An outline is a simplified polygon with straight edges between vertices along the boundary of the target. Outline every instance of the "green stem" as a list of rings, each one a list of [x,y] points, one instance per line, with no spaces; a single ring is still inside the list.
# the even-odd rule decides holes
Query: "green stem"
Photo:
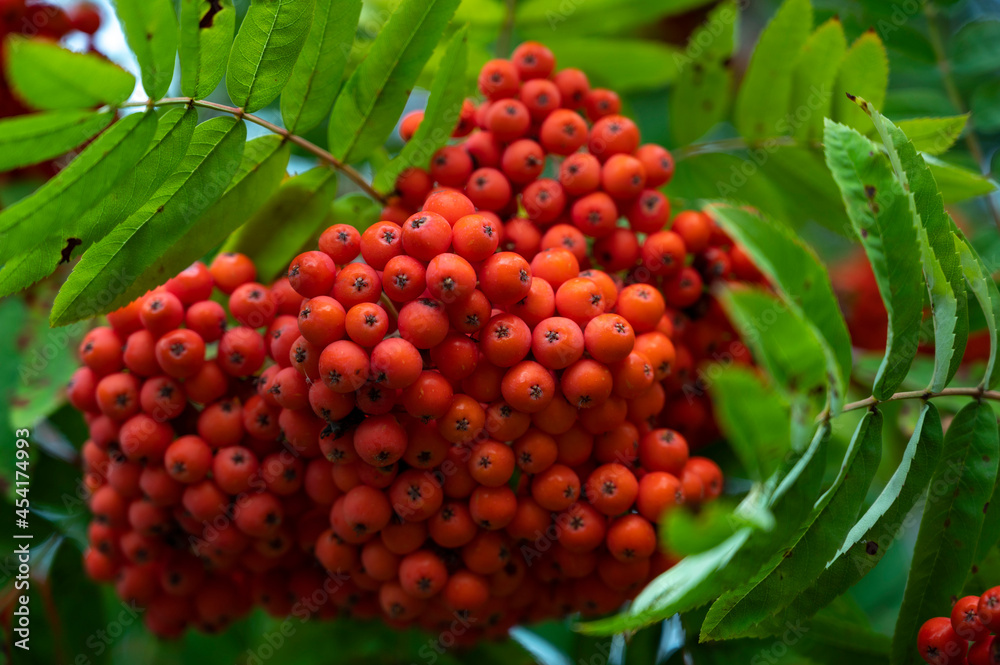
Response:
[[[501,58],[505,58],[509,57],[512,47],[512,35],[515,23],[516,0],[505,0],[505,10],[504,17],[500,32],[497,39],[496,50],[497,57]]]
[[[885,402],[913,399],[920,399],[927,400],[938,397],[947,396],[965,396],[991,400],[1000,401],[1000,391],[987,391],[977,387],[954,387],[935,392],[925,390],[902,392],[896,393],[885,399],[881,400],[872,396],[862,400],[846,404],[842,409],[840,413],[861,409],[873,407]],[[830,413],[821,414],[821,419],[829,419]]]
[[[924,3],[924,10],[928,26],[928,36],[934,52],[937,66],[941,73],[946,94],[953,105],[960,114],[967,113],[968,109],[954,80],[950,63],[945,52],[943,39],[937,21],[937,10],[932,3]],[[973,118],[971,116],[967,122],[967,130],[965,140],[969,152],[979,166],[982,173],[988,176],[990,169],[985,159],[984,152],[975,129]],[[1000,212],[991,194],[986,194],[986,204],[999,231],[1000,229]]]
[[[369,196],[384,205],[387,199],[375,190],[356,169],[336,158],[332,154],[298,135],[291,133],[286,129],[255,115],[246,113],[240,108],[203,100],[198,100],[188,97],[173,97],[154,101],[125,103],[120,107],[145,107],[150,108],[158,106],[183,105],[209,109],[230,114],[267,129],[301,148],[342,173]]]

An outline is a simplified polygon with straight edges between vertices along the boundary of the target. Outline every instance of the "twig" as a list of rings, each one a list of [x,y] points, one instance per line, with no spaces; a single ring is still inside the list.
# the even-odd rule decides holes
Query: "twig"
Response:
[[[913,399],[920,399],[927,400],[944,396],[965,396],[991,400],[1000,401],[1000,391],[987,391],[977,387],[954,387],[935,392],[925,390],[896,393],[887,398],[881,400],[873,396],[862,400],[846,404],[842,409],[841,413],[860,409],[869,408],[885,402]],[[829,418],[830,414],[828,412],[821,415],[821,419]]]
[[[255,115],[244,112],[242,108],[234,107],[204,100],[198,100],[188,97],[175,97],[123,104],[120,107],[144,107],[151,108],[157,106],[184,105],[209,109],[231,114],[236,117],[263,127],[287,140],[332,166],[335,170],[339,171],[356,184],[369,196],[383,204],[387,203],[385,197],[374,190],[361,174],[355,169],[339,160],[330,153],[309,141],[277,125]]]

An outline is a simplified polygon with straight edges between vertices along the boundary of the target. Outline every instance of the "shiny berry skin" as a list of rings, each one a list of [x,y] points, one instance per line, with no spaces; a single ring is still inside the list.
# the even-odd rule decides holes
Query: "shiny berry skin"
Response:
[[[952,627],[950,619],[945,617],[938,617],[927,620],[921,627],[918,633],[917,646],[921,656],[925,661],[934,665],[957,665],[963,662],[968,648],[967,642],[961,639]]]

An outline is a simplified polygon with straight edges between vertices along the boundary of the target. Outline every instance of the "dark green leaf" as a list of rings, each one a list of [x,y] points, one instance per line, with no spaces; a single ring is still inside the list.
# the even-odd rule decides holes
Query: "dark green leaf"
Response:
[[[876,32],[870,31],[865,33],[853,43],[842,60],[839,75],[833,90],[833,119],[860,131],[870,133],[871,126],[864,114],[847,95],[864,98],[876,108],[882,108],[885,102],[889,71],[888,58],[883,43]]]
[[[149,148],[136,166],[125,174],[99,202],[76,218],[68,220],[64,235],[41,236],[32,247],[8,261],[0,271],[0,297],[27,287],[49,274],[62,262],[68,262],[88,249],[92,243],[101,238],[143,204],[173,170],[183,156],[197,123],[197,110],[173,108],[162,114]]]
[[[114,0],[117,15],[121,21],[128,43],[136,57],[140,68],[142,83],[146,93],[152,99],[160,99],[166,95],[173,76],[178,43],[178,24],[171,0]]]
[[[221,244],[233,232],[264,205],[281,183],[289,157],[290,144],[282,142],[277,135],[266,135],[246,143],[242,160],[225,193],[213,206],[203,213],[198,221],[156,261],[146,270],[149,280],[156,283],[162,283],[178,272]],[[268,231],[262,239],[274,239],[273,231]]]
[[[973,562],[977,566],[985,559],[1000,539],[1000,474],[994,484],[990,500],[986,509],[982,529]],[[985,401],[980,404],[984,415],[975,421],[976,430],[974,436],[983,440],[1000,441],[996,417],[992,405]]]
[[[226,75],[227,90],[232,101],[247,112],[259,110],[277,98],[287,83],[310,30],[316,0],[253,0],[232,45]]]
[[[465,76],[467,69],[467,28],[463,26],[450,39],[440,66],[435,73],[425,114],[416,131],[397,156],[387,165],[380,169],[373,183],[376,189],[382,192],[391,191],[395,186],[396,177],[405,169],[414,166],[426,168],[435,152],[447,142],[458,122],[465,94]]]
[[[222,251],[243,253],[252,258],[257,266],[258,279],[267,282],[287,271],[289,263],[302,249],[307,240],[315,235],[315,231],[322,230],[337,189],[336,172],[327,166],[319,166],[284,182],[263,206],[238,230],[229,238]],[[278,235],[271,234],[275,219],[282,219],[282,233]]]
[[[0,261],[4,262],[28,248],[39,238],[59,233],[65,226],[73,224],[77,215],[95,203],[122,177],[135,166],[146,150],[156,130],[157,118],[155,113],[149,112],[127,116],[116,123],[93,142],[68,166],[28,197],[0,213]]]
[[[889,316],[886,352],[873,389],[873,395],[881,400],[891,395],[906,375],[917,351],[922,313],[924,282],[921,271],[920,248],[916,226],[907,195],[895,177],[888,159],[876,145],[855,130],[827,120],[824,140],[827,162],[842,192],[846,208],[870,262]]]
[[[953,225],[944,208],[942,199],[928,167],[906,135],[871,106],[867,104],[862,107],[869,113],[885,146],[897,177],[911,195],[913,212],[917,217],[923,271],[931,300],[935,338],[935,371],[927,389],[938,392],[953,378],[961,363],[968,336],[968,304],[957,250],[951,232]]]
[[[7,80],[17,95],[35,109],[44,110],[75,108],[89,108],[105,105],[116,105],[126,100],[134,90],[135,80],[131,74],[97,54],[71,52],[50,41],[28,39],[19,35],[11,35],[5,42],[5,68]]]
[[[958,31],[950,46],[950,60],[952,68],[958,76],[974,80],[982,80],[982,77],[994,74],[1000,69],[1000,21],[993,19],[970,21]]]
[[[954,236],[954,240],[959,253],[961,268],[967,284],[977,301],[984,315],[990,338],[990,350],[985,371],[980,386],[992,387],[1000,377],[1000,373],[994,373],[1000,342],[997,335],[1000,328],[1000,293],[989,272],[973,249],[963,237]]]
[[[792,77],[796,60],[812,29],[812,8],[808,0],[785,0],[778,12],[763,31],[755,48],[736,100],[735,123],[742,136],[749,139],[756,139],[777,136],[782,122],[786,118],[792,91]]]
[[[875,567],[889,548],[910,524],[907,516],[921,499],[941,455],[943,441],[940,416],[934,406],[929,403],[924,405],[898,467],[876,500],[849,532],[839,549],[812,583],[799,588],[797,597],[787,608],[774,614],[773,618],[761,624],[758,633],[762,635],[772,635],[782,632],[787,621],[801,621],[809,618],[857,583]]]
[[[915,150],[926,154],[937,155],[947,151],[955,142],[961,134],[967,123],[969,114],[935,118],[919,118],[901,121],[897,123],[898,127],[913,144]]]
[[[184,95],[198,99],[206,97],[214,91],[224,75],[228,56],[234,36],[236,14],[232,0],[180,0],[179,52],[181,75],[181,90]]]
[[[114,119],[114,114],[82,110],[58,110],[0,119],[0,172],[23,167],[56,157],[74,148],[106,128]]]
[[[969,102],[972,114],[975,118],[976,129],[985,133],[994,133],[1000,130],[1000,81],[992,81],[978,86],[974,91]]]
[[[334,106],[329,125],[329,148],[334,156],[346,162],[359,162],[366,158],[392,131],[414,84],[458,5],[459,0],[403,0],[379,33],[366,57],[348,79]]]
[[[330,111],[341,88],[344,69],[349,55],[362,5],[361,0],[316,0],[316,8],[309,33],[297,60],[290,79],[281,96],[281,113],[286,128],[293,132],[302,133],[317,126]]]
[[[737,364],[731,364],[718,374],[709,387],[712,396],[713,410],[722,431],[751,479],[759,481],[769,477],[776,470],[792,446],[790,435],[790,405],[784,397],[763,381],[757,372]]]
[[[246,132],[245,124],[233,118],[219,117],[205,122],[197,127],[187,152],[176,171],[159,187],[150,200],[86,252],[62,288],[53,305],[51,319],[52,325],[60,325],[115,309],[157,285],[149,270],[141,271],[163,255],[223,193],[240,163]]]
[[[838,18],[834,17],[820,26],[811,34],[800,52],[793,71],[792,88],[788,109],[790,116],[798,121],[792,135],[801,140],[821,140],[823,131],[823,119],[831,115],[833,86],[842,60],[847,48],[843,27]]]
[[[786,227],[738,208],[730,206],[715,206],[710,213],[723,227],[753,258],[755,263],[776,287],[779,294],[788,306],[799,312],[825,342],[824,349],[827,359],[828,372],[834,378],[832,400],[835,405],[840,403],[844,398],[852,364],[851,346],[849,335],[826,271],[813,251],[805,245]]]
[[[702,628],[701,640],[722,640],[753,635],[751,628],[792,602],[798,590],[820,574],[857,518],[880,462],[882,446],[882,415],[877,410],[866,414],[857,429],[845,456],[839,473],[833,484],[818,501],[812,513],[802,526],[789,547],[776,552],[760,571],[737,587],[726,591],[711,607]]]
[[[931,480],[929,496],[924,508],[902,605],[894,634],[891,661],[895,663],[916,663],[918,652],[913,648],[921,625],[928,619],[942,614],[940,607],[947,608],[962,589],[972,566],[988,503],[991,497],[997,475],[1000,444],[996,436],[996,417],[991,407],[974,402],[962,409],[950,423],[944,443],[944,455],[938,464]]]

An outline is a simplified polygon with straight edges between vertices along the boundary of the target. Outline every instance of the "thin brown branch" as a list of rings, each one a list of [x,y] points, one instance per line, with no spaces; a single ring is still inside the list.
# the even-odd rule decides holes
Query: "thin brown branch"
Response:
[[[1000,391],[988,391],[978,387],[954,387],[935,392],[925,390],[902,392],[896,393],[885,399],[879,400],[873,396],[868,398],[847,404],[842,408],[841,413],[861,409],[870,408],[885,402],[918,399],[927,400],[944,396],[963,396],[1000,401]]]
[[[198,100],[188,97],[174,97],[152,101],[123,104],[122,107],[149,107],[175,105],[184,105],[209,109],[229,114],[265,128],[306,151],[345,175],[369,196],[383,204],[387,203],[385,197],[377,192],[356,169],[336,158],[332,154],[300,136],[292,133],[286,129],[255,115],[246,113],[240,108],[203,100]]]

